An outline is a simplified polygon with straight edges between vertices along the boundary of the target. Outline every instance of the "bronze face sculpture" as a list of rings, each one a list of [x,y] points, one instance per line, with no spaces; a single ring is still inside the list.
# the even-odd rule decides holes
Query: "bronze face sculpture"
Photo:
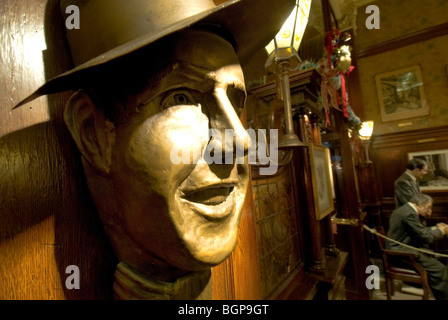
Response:
[[[94,102],[98,98],[96,94],[79,92],[72,97],[67,104],[65,115],[67,124],[82,154],[89,189],[120,261],[125,261],[139,272],[149,274],[161,281],[171,281],[188,272],[206,269],[223,261],[231,252],[236,242],[238,224],[248,181],[248,164],[207,164],[201,153],[189,163],[172,164],[171,151],[178,143],[189,144],[193,149],[198,143],[203,152],[207,148],[209,127],[220,130],[233,129],[244,143],[234,146],[243,148],[247,152],[249,139],[236,113],[243,108],[245,92],[243,74],[232,46],[219,36],[200,30],[188,30],[170,37],[166,42],[173,43],[169,55],[168,70],[156,72],[156,76],[148,78],[144,89],[134,95],[124,98],[127,116],[119,115],[117,121],[108,120]],[[108,98],[115,105],[122,101]],[[202,52],[213,59],[203,59]]]
[[[101,38],[90,47],[83,47],[83,38],[92,36],[91,28],[108,29],[89,20],[85,24],[81,19],[81,33],[67,34],[76,68],[48,82],[23,103],[43,94],[70,89],[80,89],[67,102],[64,117],[73,138],[82,155],[84,169],[90,192],[118,258],[122,262],[117,270],[115,291],[117,298],[176,298],[189,299],[199,297],[206,287],[210,276],[209,269],[226,259],[236,244],[238,226],[248,182],[248,162],[236,161],[236,157],[247,153],[250,140],[239,119],[246,95],[243,74],[240,64],[256,49],[267,43],[279,29],[295,1],[276,1],[276,10],[270,9],[270,1],[252,0],[233,1],[217,6],[206,0],[196,0],[196,6],[179,1],[135,0],[142,21],[160,20],[145,31],[148,26],[134,26],[135,18],[120,26],[131,30],[120,37]],[[101,8],[101,3],[107,8],[109,1],[81,1],[80,15],[88,17]],[[179,163],[173,161],[173,150],[178,150],[181,144],[183,150],[201,150],[190,154],[190,161]],[[103,18],[95,16],[96,21],[121,23],[110,18],[118,13],[109,7]],[[254,8],[271,11],[270,25],[266,26],[266,16],[256,18]],[[234,161],[206,161],[204,154],[211,153]],[[233,139],[221,140],[209,132],[219,133],[224,138],[226,130],[233,130]],[[248,27],[258,27],[253,33],[244,31],[243,22]],[[170,10],[187,16],[177,17]],[[110,28],[117,30],[113,23]]]

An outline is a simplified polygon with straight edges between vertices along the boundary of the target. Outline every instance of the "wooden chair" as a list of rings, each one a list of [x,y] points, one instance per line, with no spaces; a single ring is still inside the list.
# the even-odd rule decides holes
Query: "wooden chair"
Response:
[[[416,259],[417,255],[409,252],[403,252],[386,249],[385,239],[377,234],[376,235],[379,246],[381,250],[386,282],[387,299],[390,300],[393,294],[393,280],[395,279],[407,282],[419,284],[422,286],[423,292],[423,300],[428,300],[430,291],[427,274],[421,265],[417,263]],[[408,268],[400,266],[394,266],[390,258],[393,257],[407,257],[412,266],[413,267]],[[380,235],[385,235],[384,228],[380,226],[374,228]]]

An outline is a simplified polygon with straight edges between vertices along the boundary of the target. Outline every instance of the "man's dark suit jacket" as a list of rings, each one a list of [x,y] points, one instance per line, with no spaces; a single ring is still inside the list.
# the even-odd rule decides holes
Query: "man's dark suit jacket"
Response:
[[[435,241],[443,238],[443,232],[436,227],[427,227],[425,219],[414,210],[410,203],[408,203],[394,210],[389,220],[389,229],[387,234],[389,238],[411,246],[417,248],[423,248],[428,250],[429,245]],[[448,270],[446,265],[431,255],[419,252],[411,248],[408,248],[396,243],[386,240],[386,247],[393,250],[417,253],[417,261],[426,271],[428,275],[428,282],[434,297],[438,300],[448,300]],[[393,263],[398,266],[402,264],[409,267],[409,262],[403,259],[399,258]]]
[[[421,193],[420,189],[417,183],[405,172],[394,182],[394,190],[395,202],[396,208],[400,207],[408,202],[413,195]]]
[[[419,248],[427,248],[429,244],[435,243],[434,241],[442,239],[444,235],[440,229],[433,227],[427,227],[425,219],[418,214],[411,206],[412,205],[408,203],[394,210],[389,220],[389,228],[387,234],[388,237],[405,244]],[[388,249],[403,251],[413,251],[413,250],[399,245],[390,241],[386,241]]]

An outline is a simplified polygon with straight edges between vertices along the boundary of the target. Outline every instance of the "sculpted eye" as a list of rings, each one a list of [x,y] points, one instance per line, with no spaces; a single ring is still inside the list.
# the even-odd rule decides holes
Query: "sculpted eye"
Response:
[[[196,105],[197,103],[190,92],[186,90],[173,90],[167,94],[163,100],[162,105],[163,109],[178,105]]]
[[[176,104],[188,104],[189,100],[190,99],[186,96],[188,95],[182,94],[178,94],[174,95],[174,100]]]

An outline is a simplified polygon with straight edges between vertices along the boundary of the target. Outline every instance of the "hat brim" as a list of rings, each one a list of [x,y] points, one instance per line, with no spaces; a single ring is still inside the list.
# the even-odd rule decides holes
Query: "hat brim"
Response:
[[[216,7],[175,23],[156,34],[147,34],[126,43],[102,54],[70,70],[49,80],[33,93],[16,105],[14,109],[19,107],[43,95],[81,88],[85,78],[93,68],[100,66],[145,47],[169,35],[199,23],[209,23],[221,26],[231,33],[235,41],[237,55],[242,65],[246,64],[251,56],[258,50],[267,45],[280,29],[283,23],[291,12],[296,0],[233,0],[224,3]]]

